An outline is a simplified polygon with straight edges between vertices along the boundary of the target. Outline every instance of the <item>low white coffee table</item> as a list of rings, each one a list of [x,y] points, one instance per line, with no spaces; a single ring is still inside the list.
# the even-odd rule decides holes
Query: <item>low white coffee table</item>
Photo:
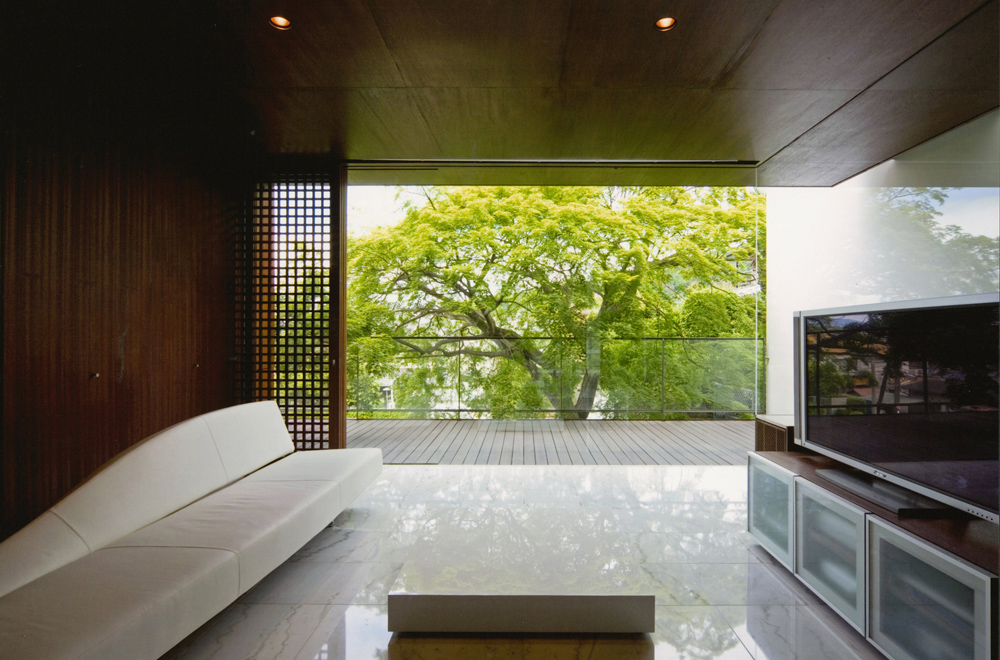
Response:
[[[423,539],[414,546],[388,596],[388,630],[398,632],[509,633],[648,633],[654,631],[655,599],[644,572],[634,559],[607,511],[571,515],[556,509],[499,508],[467,510],[425,532]]]

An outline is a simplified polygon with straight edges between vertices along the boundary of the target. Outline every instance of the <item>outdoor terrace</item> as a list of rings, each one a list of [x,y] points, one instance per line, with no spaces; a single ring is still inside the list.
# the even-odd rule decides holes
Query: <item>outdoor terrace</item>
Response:
[[[352,447],[380,447],[386,464],[492,465],[745,465],[747,452],[753,449],[754,437],[753,422],[725,420],[682,421],[565,420],[487,420],[347,419],[347,446]]]

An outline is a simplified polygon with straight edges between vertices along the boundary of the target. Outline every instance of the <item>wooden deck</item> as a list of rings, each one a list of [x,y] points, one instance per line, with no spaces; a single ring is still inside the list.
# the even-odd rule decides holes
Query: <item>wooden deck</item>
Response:
[[[754,427],[751,421],[628,421],[502,420],[349,420],[347,424],[347,447],[380,447],[386,464],[443,464],[490,465],[513,464],[565,465],[576,464],[605,465],[745,465],[748,451],[754,448]]]

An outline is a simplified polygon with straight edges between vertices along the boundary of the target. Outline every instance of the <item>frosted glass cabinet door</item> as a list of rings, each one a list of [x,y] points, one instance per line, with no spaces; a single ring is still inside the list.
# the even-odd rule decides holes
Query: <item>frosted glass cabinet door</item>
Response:
[[[796,530],[795,549],[795,574],[808,586],[863,634],[865,622],[865,511],[799,477],[795,481]]]
[[[793,484],[794,474],[755,454],[750,453],[748,460],[748,490],[749,500],[748,531],[780,562],[791,570],[793,541],[792,525],[794,520],[793,503]]]
[[[896,660],[991,660],[996,657],[995,632],[990,625],[994,617],[996,577],[913,536],[873,516],[869,516],[869,586],[870,590],[868,636],[871,642]]]

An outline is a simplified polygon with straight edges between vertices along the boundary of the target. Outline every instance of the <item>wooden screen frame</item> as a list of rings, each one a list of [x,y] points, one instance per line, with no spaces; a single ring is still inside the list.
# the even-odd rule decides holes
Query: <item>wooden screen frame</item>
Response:
[[[336,175],[330,183],[331,197],[330,203],[331,215],[331,275],[335,275],[331,284],[331,357],[329,390],[330,448],[346,448],[346,405],[347,307],[347,234],[346,230],[347,208],[346,192],[348,169],[347,164],[341,163],[335,169]]]
[[[318,336],[328,345],[327,426],[324,442],[297,437],[299,430],[292,415],[285,415],[298,450],[346,447],[346,318],[347,302],[346,165],[308,161],[272,168],[277,174],[260,177],[255,189],[248,219],[250,240],[248,253],[249,297],[247,329],[249,354],[248,400],[275,399],[279,396],[276,366],[280,358],[277,343],[279,294],[274,285],[274,274],[278,260],[274,221],[276,209],[272,204],[274,188],[283,184],[306,183],[310,185],[325,185],[329,188],[328,221],[329,243],[329,317],[325,335]],[[315,433],[314,422],[307,431]]]

